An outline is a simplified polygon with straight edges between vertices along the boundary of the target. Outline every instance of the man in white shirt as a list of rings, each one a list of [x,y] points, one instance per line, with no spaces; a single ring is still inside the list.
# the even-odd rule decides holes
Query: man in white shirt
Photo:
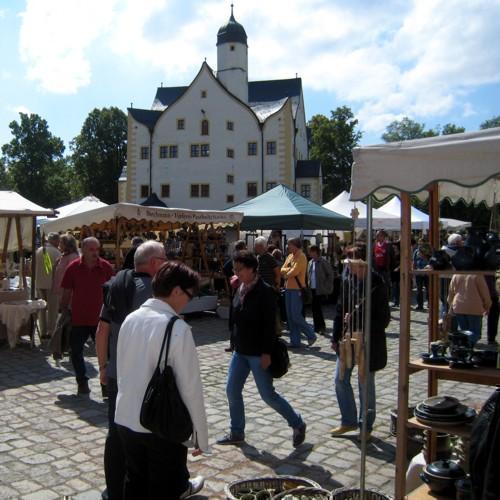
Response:
[[[53,271],[61,254],[58,249],[59,243],[59,234],[53,232],[48,235],[46,243],[36,251],[36,265],[35,284],[37,291],[37,297],[46,301],[47,305],[46,309],[41,311],[39,317],[39,322],[41,337],[46,338],[52,336],[56,324],[59,304],[58,295],[52,291],[53,275]]]

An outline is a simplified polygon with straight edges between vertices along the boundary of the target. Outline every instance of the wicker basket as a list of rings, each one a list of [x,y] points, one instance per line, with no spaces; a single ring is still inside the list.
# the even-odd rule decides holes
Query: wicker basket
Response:
[[[332,497],[330,492],[321,488],[309,488],[298,488],[290,490],[285,491],[274,496],[272,500],[283,500],[287,495],[291,495],[302,499],[304,498],[312,500],[331,500]]]
[[[287,490],[291,490],[300,487],[321,488],[319,484],[306,478],[291,476],[271,476],[267,477],[260,477],[251,479],[235,481],[225,486],[225,493],[228,500],[238,500],[243,492],[258,491],[267,489],[271,490],[275,490],[274,494],[277,494]]]
[[[360,488],[352,488],[347,487],[343,488],[340,488],[332,491],[331,498],[333,500],[361,500]],[[364,495],[364,500],[393,500],[392,497],[380,492],[372,490],[365,490]]]

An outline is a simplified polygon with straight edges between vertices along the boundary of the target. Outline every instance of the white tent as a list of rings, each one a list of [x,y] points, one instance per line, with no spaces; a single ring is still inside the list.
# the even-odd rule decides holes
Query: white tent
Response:
[[[44,208],[30,201],[13,191],[0,191],[0,231],[2,248],[3,252],[13,252],[19,250],[19,243],[21,243],[22,247],[31,249],[33,237],[33,219],[40,215],[46,216],[55,214],[53,210]]]
[[[83,227],[121,219],[133,220],[138,221],[142,220],[162,222],[191,223],[197,223],[201,225],[211,224],[215,225],[229,225],[241,222],[243,214],[239,212],[195,210],[155,207],[149,207],[128,203],[118,203],[52,220],[50,220],[41,226],[42,231],[46,234],[50,232],[61,232],[78,229]]]
[[[470,133],[456,134],[358,148],[353,150],[354,161],[351,180],[352,184],[351,193],[351,200],[362,200],[372,193],[377,199],[382,200],[401,191],[414,194],[423,200],[429,196],[426,188],[436,181],[439,185],[440,199],[446,198],[454,202],[462,200],[468,203],[483,201],[490,207],[499,202],[500,186],[500,127]]]
[[[102,202],[96,197],[92,195],[89,195],[76,202],[60,207],[56,209],[57,213],[57,218],[59,218],[84,212],[94,209],[103,207],[108,206],[107,204]]]
[[[350,218],[352,218],[353,211],[355,208],[358,212],[358,217],[355,222],[355,228],[360,229],[366,229],[366,205],[361,202],[354,202],[349,200],[349,192],[344,191],[327,203],[323,205],[323,207]],[[378,209],[374,209],[373,212],[373,228],[378,229],[399,230],[400,226],[400,216],[391,214]]]
[[[411,217],[412,229],[424,230],[428,229],[429,225],[429,216],[425,213],[412,206],[411,209]],[[389,202],[381,206],[379,209],[396,216],[400,217],[401,211],[401,203],[399,198],[393,197]]]

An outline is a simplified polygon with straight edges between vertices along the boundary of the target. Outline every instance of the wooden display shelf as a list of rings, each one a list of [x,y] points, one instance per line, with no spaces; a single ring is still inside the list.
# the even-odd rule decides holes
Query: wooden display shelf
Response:
[[[421,429],[436,432],[440,432],[466,438],[470,437],[471,428],[471,424],[454,425],[424,424],[417,420],[416,417],[413,417],[408,420],[407,425],[408,427]]]
[[[408,494],[406,498],[409,500],[420,500],[437,499],[441,499],[445,500],[456,497],[447,497],[431,492],[428,485],[424,483],[420,486]]]
[[[451,368],[446,365],[433,365],[427,364],[420,360],[413,360],[408,364],[409,372],[412,373],[423,370],[428,370],[434,372],[438,379],[465,382],[483,385],[500,385],[500,369],[485,367],[476,367],[469,369]]]

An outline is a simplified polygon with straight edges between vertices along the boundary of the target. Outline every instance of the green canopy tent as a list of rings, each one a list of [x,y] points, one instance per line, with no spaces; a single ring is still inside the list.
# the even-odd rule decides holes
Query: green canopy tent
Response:
[[[327,209],[303,197],[287,187],[281,184],[274,188],[254,198],[226,210],[243,212],[244,216],[240,226],[242,230],[277,229],[319,229],[342,230],[353,230],[353,221],[349,218]]]

